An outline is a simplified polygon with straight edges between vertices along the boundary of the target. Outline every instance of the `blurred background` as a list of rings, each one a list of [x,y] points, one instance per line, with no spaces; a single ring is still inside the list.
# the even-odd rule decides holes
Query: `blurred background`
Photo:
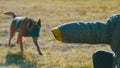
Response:
[[[81,21],[90,22],[101,21],[105,24],[106,20],[110,15],[115,14],[120,12],[120,1],[118,0],[0,0],[0,68],[93,68],[92,61],[92,54],[97,50],[106,50],[112,52],[109,46],[110,45],[104,44],[76,44],[72,43],[70,44],[61,42],[56,40],[51,32],[51,29],[54,27],[64,23],[67,23],[75,21]],[[33,43],[31,38],[26,38],[23,40],[24,50],[24,55],[21,55],[19,45],[12,47],[11,48],[7,47],[9,36],[9,30],[12,19],[10,16],[6,16],[1,13],[8,12],[6,11],[11,11],[15,13],[16,13],[17,16],[21,16],[33,18],[35,20],[41,19],[42,27],[40,33],[39,41],[39,45],[44,55],[45,56],[39,56],[36,49],[35,45]],[[17,34],[16,32],[16,34],[12,40],[12,44],[16,44]]]

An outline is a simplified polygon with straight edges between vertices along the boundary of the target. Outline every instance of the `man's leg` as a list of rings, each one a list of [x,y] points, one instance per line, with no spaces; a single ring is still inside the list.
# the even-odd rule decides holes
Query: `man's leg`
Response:
[[[93,56],[93,67],[96,68],[112,68],[113,58],[113,54],[109,52],[103,51],[98,51],[94,53]]]

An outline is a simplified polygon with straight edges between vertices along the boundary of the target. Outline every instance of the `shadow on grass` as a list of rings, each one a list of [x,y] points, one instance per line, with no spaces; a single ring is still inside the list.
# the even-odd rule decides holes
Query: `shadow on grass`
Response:
[[[18,46],[16,44],[12,44],[9,46],[8,44],[0,43],[0,46],[11,47],[13,47]]]
[[[15,65],[19,67],[20,68],[33,68],[34,66],[34,64],[32,63],[26,62],[25,57],[24,59],[23,55],[19,54],[20,53],[16,54],[8,53],[6,57],[6,63],[0,63],[0,66],[5,66],[6,67],[10,65]]]

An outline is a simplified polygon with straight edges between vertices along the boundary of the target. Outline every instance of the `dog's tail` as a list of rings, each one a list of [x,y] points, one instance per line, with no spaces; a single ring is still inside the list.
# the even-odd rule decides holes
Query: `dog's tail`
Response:
[[[17,17],[16,16],[16,14],[12,12],[7,12],[3,13],[5,15],[9,15],[13,18]]]

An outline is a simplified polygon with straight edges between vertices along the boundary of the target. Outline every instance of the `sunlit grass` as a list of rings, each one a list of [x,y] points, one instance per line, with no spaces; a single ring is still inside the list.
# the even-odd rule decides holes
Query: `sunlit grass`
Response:
[[[92,54],[97,50],[106,50],[111,51],[110,47],[107,45],[108,46],[104,46],[107,44],[101,45],[97,45],[99,44],[94,45],[86,44],[67,44],[60,42],[56,40],[55,39],[51,32],[51,29],[56,26],[63,23],[74,21],[103,21],[103,23],[104,23],[107,17],[113,14],[118,13],[119,13],[120,9],[120,7],[119,0],[34,0],[0,0],[0,46],[0,68],[92,68]],[[35,46],[33,43],[31,38],[27,38],[23,41],[24,49],[24,55],[21,55],[20,53],[20,49],[19,45],[11,48],[8,48],[7,46],[9,35],[9,28],[11,21],[12,18],[11,18],[8,16],[3,15],[2,13],[8,11],[13,11],[19,16],[27,16],[37,20],[40,18],[42,22],[42,26],[39,39],[39,45],[41,48],[42,53],[43,51],[44,56],[39,56]],[[16,34],[12,41],[13,44],[17,43],[16,42],[17,34]]]

